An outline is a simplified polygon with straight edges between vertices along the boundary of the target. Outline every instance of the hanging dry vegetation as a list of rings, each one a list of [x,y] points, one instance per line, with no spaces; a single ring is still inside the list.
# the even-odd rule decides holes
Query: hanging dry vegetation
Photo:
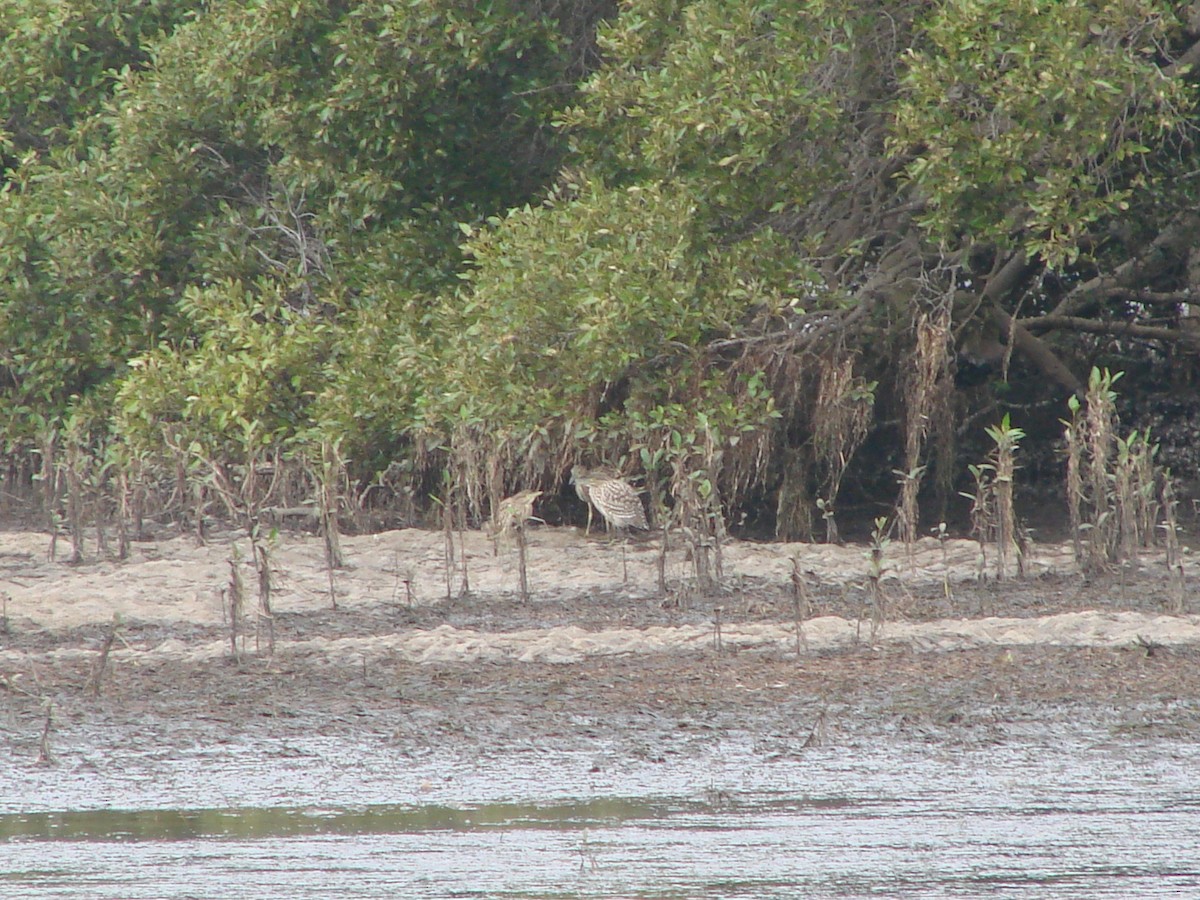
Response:
[[[145,515],[192,519],[318,505],[324,529],[386,509],[417,519],[439,498],[452,529],[485,521],[507,496],[537,490],[551,506],[576,461],[637,471],[661,514],[685,520],[701,542],[735,523],[784,536],[837,535],[847,504],[894,501],[902,539],[919,536],[927,499],[946,507],[993,427],[1007,415],[1028,434],[1021,451],[1049,455],[1068,396],[1083,396],[1092,366],[1128,371],[1130,390],[1149,392],[1195,383],[1200,334],[1193,326],[1200,283],[1194,114],[1200,16],[1197,4],[1110,0],[1056,4],[1053,16],[1033,0],[923,2],[532,2],[333,5],[308,0],[181,7],[141,1],[112,18],[83,3],[69,23],[72,42],[46,45],[55,4],[10,6],[0,13],[6,93],[0,100],[0,370],[8,491],[71,521]],[[31,475],[66,464],[65,479],[32,498]],[[65,72],[70,96],[46,100]],[[1088,477],[1074,457],[1074,491]]]

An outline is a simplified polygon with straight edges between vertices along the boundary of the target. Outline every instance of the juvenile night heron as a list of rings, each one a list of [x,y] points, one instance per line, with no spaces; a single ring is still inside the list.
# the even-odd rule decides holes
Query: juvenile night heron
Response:
[[[586,533],[590,533],[593,506],[599,511],[606,522],[615,529],[634,528],[645,530],[649,528],[639,493],[630,485],[610,469],[590,470],[577,464],[572,470],[571,481],[579,498],[588,504],[588,520]]]
[[[499,503],[488,530],[492,539],[501,540],[507,543],[517,531],[523,529],[528,520],[543,521],[533,515],[533,504],[542,495],[542,491],[525,490],[505,499]]]

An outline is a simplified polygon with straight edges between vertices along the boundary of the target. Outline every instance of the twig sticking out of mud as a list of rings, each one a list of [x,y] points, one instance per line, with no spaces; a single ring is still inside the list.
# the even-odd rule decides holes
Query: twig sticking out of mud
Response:
[[[867,580],[868,584],[867,596],[872,606],[871,637],[872,642],[877,639],[887,618],[887,598],[882,586],[882,577],[886,569],[884,561],[886,550],[890,544],[886,517],[877,517],[875,521],[875,528],[872,533],[872,541],[870,550]]]
[[[239,555],[235,547],[234,552],[228,561],[230,572],[230,578],[225,592],[228,603],[230,632],[231,652],[235,661],[239,659],[238,642],[244,595],[243,585],[240,570],[240,562]]]
[[[66,458],[67,503],[67,521],[72,547],[70,558],[71,564],[77,564],[83,561],[83,482],[82,468],[86,465],[80,437],[73,427],[68,440]]]
[[[934,532],[940,546],[943,566],[943,592],[946,600],[953,601],[953,593],[950,580],[950,571],[947,544],[949,537],[946,522],[940,522]]]
[[[953,344],[950,303],[947,296],[932,312],[921,312],[913,323],[913,345],[910,364],[904,370],[905,421],[904,426],[905,445],[902,470],[898,472],[901,490],[896,512],[896,523],[911,566],[919,519],[918,494],[926,468],[919,461],[932,423],[937,417],[936,410],[949,408],[948,391],[953,380],[947,377],[950,355],[946,350]]]
[[[321,529],[325,549],[326,563],[329,568],[341,568],[344,563],[341,550],[338,522],[338,509],[339,505],[338,486],[344,474],[345,465],[335,444],[327,440],[322,443],[322,467],[318,495],[318,506]]]
[[[459,542],[459,556],[461,560],[461,580],[459,594],[460,598],[470,597],[471,592],[469,578],[469,572],[468,557],[465,545],[466,523],[466,509],[460,501],[457,519],[457,530]]]
[[[453,601],[453,574],[456,563],[456,555],[454,539],[453,517],[450,500],[450,492],[447,475],[446,494],[443,498],[431,498],[441,506],[442,527],[444,539],[444,564],[446,595],[447,602]]]
[[[578,850],[580,857],[580,872],[590,871],[594,871],[598,869],[599,865],[597,857],[597,852],[593,845],[589,844],[589,832],[585,828]]]
[[[1114,450],[1117,412],[1115,407],[1116,393],[1111,386],[1120,378],[1121,372],[1114,375],[1106,370],[1093,369],[1090,377],[1084,419],[1084,439],[1089,461],[1086,478],[1092,514],[1086,562],[1091,568],[1104,569],[1109,564],[1116,534],[1116,517],[1109,488],[1109,463]]]
[[[42,451],[42,466],[40,477],[44,492],[43,507],[47,512],[50,541],[47,551],[47,560],[54,563],[57,558],[57,547],[60,527],[62,523],[60,508],[62,474],[56,458],[57,438],[57,431],[52,428],[43,436]]]
[[[193,493],[194,513],[194,535],[197,547],[204,547],[207,543],[205,524],[205,517],[209,499],[207,485],[199,482],[194,485]]]
[[[799,559],[793,555],[791,576],[792,588],[792,596],[795,636],[795,651],[797,656],[801,656],[801,648],[808,650],[807,638],[803,628],[803,621],[811,614],[811,605],[807,592],[807,588],[802,574],[799,567]]]
[[[1178,613],[1183,613],[1186,605],[1186,587],[1187,581],[1181,557],[1176,566],[1171,569],[1170,579],[1172,587],[1170,606],[1171,611]]]
[[[89,693],[94,698],[99,697],[101,684],[106,670],[110,652],[115,641],[120,620],[119,616],[114,614],[94,665],[89,683]]]
[[[345,467],[336,444],[329,441],[323,441],[321,451],[321,467],[317,479],[318,518],[322,537],[329,598],[332,609],[338,610],[335,571],[345,565],[340,543],[340,534],[338,522],[339,494],[338,487],[344,475]]]
[[[416,598],[416,594],[414,586],[414,573],[412,568],[402,566],[399,550],[393,550],[393,565],[396,576],[396,584],[393,591],[393,600],[398,601],[400,583],[404,586],[405,603],[410,608],[414,606]]]
[[[724,607],[719,605],[714,607],[714,616],[713,620],[714,628],[714,648],[718,654],[723,653],[722,628],[722,615]]]
[[[669,546],[670,523],[664,515],[662,529],[662,538],[656,560],[656,567],[659,595],[665,598],[668,594],[668,588],[666,580],[666,564]]]
[[[977,561],[976,580],[981,581],[985,579],[988,562],[987,547],[996,530],[994,500],[995,487],[993,477],[994,467],[987,463],[967,465],[975,481],[975,490],[974,494],[963,491],[961,495],[972,501],[970,513],[971,531],[978,543],[979,553]]]
[[[518,554],[519,586],[520,598],[522,602],[527,602],[530,596],[529,592],[527,568],[527,550],[524,523],[517,528],[516,539]]]
[[[1069,451],[1068,488],[1072,503],[1072,520],[1078,561],[1085,570],[1106,570],[1114,564],[1135,563],[1141,550],[1152,545],[1159,504],[1167,502],[1158,486],[1160,475],[1169,478],[1154,462],[1159,447],[1147,430],[1133,430],[1124,438],[1117,433],[1116,393],[1112,388],[1124,373],[1092,368],[1085,408],[1075,396],[1070,399],[1071,421],[1065,423]],[[1077,535],[1085,529],[1087,533],[1086,543]]]
[[[327,563],[326,568],[328,592],[331,604],[331,609],[338,610],[335,574],[335,567],[331,564]]]
[[[256,651],[261,653],[261,642],[260,635],[262,623],[266,622],[267,632],[268,655],[274,655],[274,620],[271,605],[271,596],[273,585],[271,562],[267,545],[255,534],[252,539],[252,548],[258,583],[258,597],[259,603],[255,629]]]
[[[130,473],[127,465],[118,465],[116,469],[117,493],[117,509],[116,518],[118,547],[117,552],[117,559],[124,560],[128,558],[130,549],[130,541],[129,522],[131,514],[131,500],[132,494]]]
[[[1177,501],[1174,489],[1174,484],[1169,471],[1164,471],[1161,481],[1160,492],[1160,501],[1163,514],[1163,522],[1161,527],[1164,532],[1165,563],[1168,569],[1171,587],[1168,608],[1173,613],[1182,613],[1185,607],[1186,587],[1186,580],[1178,533],[1178,525],[1176,515]]]
[[[40,766],[48,766],[53,764],[53,755],[50,748],[50,736],[53,726],[53,701],[47,701],[45,719],[39,745],[39,752],[36,764]]]
[[[1022,429],[1011,426],[1009,417],[1006,413],[999,425],[985,429],[995,444],[990,457],[993,464],[997,560],[997,578],[1004,581],[1009,575],[1009,561],[1014,553],[1020,554],[1014,503],[1014,479],[1016,467],[1015,456],[1024,433]]]
[[[801,748],[806,749],[823,746],[826,742],[827,722],[827,711],[823,708],[820,712],[808,736],[804,742]]]

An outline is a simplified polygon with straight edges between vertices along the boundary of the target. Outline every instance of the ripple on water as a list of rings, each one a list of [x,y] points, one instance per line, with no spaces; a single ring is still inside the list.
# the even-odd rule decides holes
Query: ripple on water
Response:
[[[959,751],[921,747],[824,748],[766,763],[749,745],[729,742],[702,755],[656,763],[594,753],[534,753],[492,758],[397,758],[384,741],[355,746],[312,740],[205,748],[152,761],[4,771],[5,794],[0,798],[1,898],[182,898],[686,897],[1159,897],[1200,894],[1200,793],[1195,782],[1200,748],[1186,743],[1113,746],[1004,747]]]

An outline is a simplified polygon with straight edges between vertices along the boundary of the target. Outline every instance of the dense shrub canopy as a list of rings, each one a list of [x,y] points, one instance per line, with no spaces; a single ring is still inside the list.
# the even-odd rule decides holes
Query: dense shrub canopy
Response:
[[[942,2],[653,0],[441,0],[412,4],[264,0],[183,4],[142,0],[67,4],[0,0],[0,160],[0,422],[9,456],[36,453],[66,420],[148,459],[182,454],[239,464],[268,454],[306,460],[335,444],[359,484],[389,470],[420,494],[447,468],[484,512],[486,495],[558,484],[576,458],[622,464],[678,496],[693,484],[727,516],[772,522],[782,535],[808,531],[817,499],[828,509],[858,458],[872,460],[859,479],[918,492],[932,470],[944,493],[964,469],[957,441],[1008,413],[1037,440],[1036,418],[1055,422],[1094,364],[1126,369],[1143,392],[1195,379],[1200,333],[1193,325],[1200,268],[1195,96],[1200,14],[1194,5],[1137,0],[946,0]]]

